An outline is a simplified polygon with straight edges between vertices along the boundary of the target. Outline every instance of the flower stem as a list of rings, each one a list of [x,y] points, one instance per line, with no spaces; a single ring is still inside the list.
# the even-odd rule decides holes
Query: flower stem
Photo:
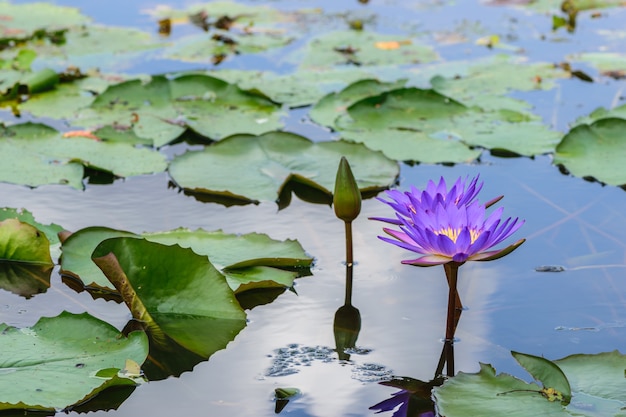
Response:
[[[352,226],[351,222],[345,222],[345,229],[346,251],[346,275],[345,298],[345,305],[351,305],[352,292],[353,276],[353,251],[352,230]]]
[[[445,341],[453,344],[455,332],[460,316],[462,305],[458,294],[457,287],[458,267],[459,269],[460,264],[455,262],[451,262],[444,264],[444,267],[449,287],[448,306]]]
[[[346,251],[346,265],[352,268],[353,262],[353,253],[352,230],[352,222],[345,222],[345,229]]]

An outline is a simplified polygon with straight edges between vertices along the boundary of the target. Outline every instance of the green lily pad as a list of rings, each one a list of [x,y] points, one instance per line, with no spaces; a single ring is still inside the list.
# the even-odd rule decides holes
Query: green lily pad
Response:
[[[92,24],[88,25],[71,27],[65,34],[65,42],[61,45],[55,45],[36,43],[28,44],[37,54],[35,65],[50,67],[62,71],[71,66],[85,70],[95,69],[108,72],[119,71],[119,68],[142,59],[146,52],[162,46],[164,44],[149,33],[133,28],[114,27]]]
[[[79,110],[89,106],[93,102],[95,98],[94,94],[103,92],[110,83],[104,76],[93,75],[86,78],[75,80],[71,82],[66,82],[56,85],[55,89],[39,94],[30,95],[27,101],[17,104],[16,108],[23,112],[27,112],[38,117],[46,117],[60,119],[72,119]]]
[[[166,335],[185,349],[207,359],[215,352],[224,348],[246,325],[246,315],[239,305],[225,279],[209,261],[207,257],[176,245],[168,246],[138,238],[121,237],[106,240],[97,247],[93,254],[93,260],[113,284],[131,311],[134,318],[143,324],[156,345]]]
[[[101,227],[88,227],[72,234],[62,243],[62,253],[60,265],[61,266],[60,273],[81,281],[85,288],[92,291],[110,292],[115,290],[112,285],[97,266],[91,261],[91,256],[96,247],[103,241],[110,238],[119,237],[138,237],[138,235],[130,232]]]
[[[350,83],[375,77],[373,72],[355,68],[332,68],[321,70],[311,71],[303,70],[281,75],[265,71],[227,70],[211,71],[210,75],[228,82],[236,84],[241,88],[247,90],[256,90],[261,91],[275,102],[284,104],[289,107],[301,107],[314,104],[323,97],[331,92],[335,92],[345,87]]]
[[[28,123],[3,128],[0,132],[0,181],[33,186],[58,183],[71,185],[75,188],[82,189],[83,166],[113,174],[122,177],[159,172],[166,168],[165,156],[148,149],[137,148],[126,143],[100,142],[82,137],[63,137],[61,133],[44,125]]]
[[[169,7],[160,7],[151,10],[149,9],[145,11],[158,19],[171,19],[177,22],[183,21],[188,22],[192,20],[190,16],[198,15],[202,13],[206,15],[208,20],[212,23],[219,18],[223,16],[228,16],[234,19],[234,24],[246,27],[252,24],[257,25],[263,25],[275,23],[287,20],[289,16],[289,12],[283,12],[271,7],[264,5],[252,5],[239,3],[231,1],[213,1],[211,2],[201,2],[195,3],[185,9],[177,9]]]
[[[448,379],[442,386],[434,388],[433,393],[439,414],[449,417],[461,417],[499,415],[517,416],[521,417],[532,416],[552,417],[569,415],[559,401],[550,401],[541,395],[541,387],[536,384],[526,382],[507,374],[496,375],[495,369],[490,365],[481,363],[479,372],[474,374],[460,372],[452,378]]]
[[[532,155],[550,152],[558,142],[558,133],[549,130],[538,121],[522,113],[510,110],[486,111],[477,107],[469,107],[432,89],[404,88],[390,91],[363,99],[348,107],[347,112],[335,120],[335,127],[344,138],[365,144],[372,149],[381,150],[389,158],[427,162],[465,162],[473,156],[477,156],[479,152],[471,148],[478,146],[494,150],[503,150],[521,155]],[[520,140],[520,130],[527,135],[524,140]]]
[[[573,9],[580,11],[604,8],[623,6],[623,1],[619,0],[569,0]],[[526,6],[538,12],[547,12],[561,10],[562,0],[534,0],[525,2],[513,1],[509,2],[513,5],[521,5]],[[506,4],[508,3],[499,1],[498,4]]]
[[[325,126],[332,127],[336,118],[346,110],[349,106],[362,99],[380,94],[387,91],[398,89],[403,87],[407,80],[401,80],[391,83],[383,83],[377,80],[370,79],[366,80],[361,80],[351,84],[339,92],[326,95],[315,104],[310,111],[310,118],[317,123]]]
[[[626,174],[623,169],[626,162],[626,120],[618,118],[605,118],[596,121],[589,125],[585,124],[578,125],[565,135],[557,147],[554,157],[554,163],[565,167],[571,174],[581,177],[591,177],[610,185],[626,185]]]
[[[49,241],[45,235],[32,225],[25,223],[13,218],[0,221],[0,260],[4,261],[21,262],[29,264],[48,265],[53,265],[50,253],[50,245]]]
[[[253,233],[244,235],[227,234],[221,231],[208,232],[201,229],[192,232],[184,228],[166,232],[148,233],[143,235],[147,240],[167,245],[177,244],[185,248],[190,248],[197,254],[208,256],[214,266],[224,274],[232,290],[238,293],[252,289],[281,287],[287,288],[292,286],[294,278],[308,273],[312,260],[304,251],[298,242],[293,240],[279,241],[272,239],[266,235]],[[62,248],[61,273],[81,281],[87,289],[109,293],[115,291],[111,283],[90,259],[92,253],[102,241],[115,237],[143,237],[132,233],[101,227],[89,227],[72,234],[64,243]]]
[[[604,108],[599,108],[595,110],[588,115],[579,118],[575,121],[574,126],[582,124],[591,124],[596,121],[601,119],[614,118],[626,119],[626,104],[619,106],[608,110]]]
[[[237,293],[255,289],[261,289],[277,287],[288,288],[292,287],[294,279],[307,272],[312,263],[312,258],[307,256],[300,244],[295,240],[277,241],[264,234],[251,233],[243,235],[228,234],[221,231],[208,232],[201,229],[194,231],[186,229],[179,229],[168,232],[148,233],[143,235],[147,240],[167,245],[177,244],[185,248],[190,248],[197,254],[208,256],[214,266],[224,274],[230,287]]]
[[[283,47],[294,41],[292,37],[281,32],[269,33],[248,33],[244,32],[240,33],[234,33],[227,31],[215,31],[213,37],[207,37],[206,33],[178,41],[173,47],[167,49],[164,53],[165,57],[186,62],[197,62],[208,63],[215,62],[217,56],[236,54],[253,53],[260,53],[271,49]]]
[[[279,106],[261,94],[242,90],[237,86],[207,75],[196,73],[183,73],[172,79],[164,76],[153,76],[147,84],[140,80],[131,80],[111,86],[96,98],[89,108],[82,111],[73,122],[90,127],[110,125],[132,126],[134,132],[138,137],[152,140],[154,146],[160,147],[176,139],[188,128],[200,135],[215,141],[234,133],[259,134],[282,126],[280,119],[282,115]],[[232,123],[232,118],[237,118],[238,123]]]
[[[544,389],[533,383],[529,384],[506,374],[495,375],[495,370],[489,365],[481,364],[481,372],[474,374],[461,373],[449,379],[440,387],[434,388],[434,396],[439,413],[448,417],[459,417],[483,415],[540,416],[560,416],[605,417],[623,416],[626,403],[626,380],[623,375],[626,368],[626,356],[615,351],[599,354],[578,354],[554,361],[530,355],[514,353],[520,364],[527,368],[536,379],[541,379]],[[563,401],[556,395],[558,388],[551,390],[550,383],[560,388],[565,401],[567,391],[571,385],[571,402]]]
[[[78,8],[60,6],[47,3],[37,3],[16,5],[3,0],[0,4],[0,15],[10,17],[4,19],[0,33],[0,37],[21,35],[24,36],[29,36],[34,32],[44,27],[51,29],[49,30],[66,28],[70,26],[89,24],[91,19],[81,14]]]
[[[492,58],[471,63],[464,71],[457,63],[455,73],[449,76],[436,76],[431,79],[432,87],[440,93],[450,97],[468,106],[478,106],[482,109],[492,111],[506,109],[517,111],[527,110],[531,104],[519,100],[515,101],[505,95],[515,91],[532,91],[553,89],[556,85],[555,79],[568,77],[566,72],[550,63],[536,63],[530,64],[506,55],[498,55]]]
[[[552,388],[562,396],[562,404],[567,405],[571,399],[571,388],[567,378],[561,369],[553,362],[542,357],[516,352],[510,352],[521,366],[525,368],[535,379],[543,384],[544,388]]]
[[[292,182],[298,182],[318,191],[326,197],[326,201],[330,204],[334,187],[336,168],[342,155],[349,159],[358,185],[362,192],[373,192],[384,189],[394,183],[398,174],[398,167],[396,163],[386,158],[380,153],[371,151],[363,146],[340,141],[314,143],[301,136],[285,132],[271,132],[257,137],[249,135],[234,135],[201,151],[191,151],[174,158],[170,165],[169,172],[173,180],[186,190],[191,192],[224,197],[245,202],[276,201],[284,188]],[[247,167],[242,171],[241,166]]]
[[[104,389],[116,386],[135,385],[135,381],[121,376],[116,372],[109,372],[107,376],[102,376],[104,371],[112,368],[116,370],[123,369],[127,358],[139,364],[143,363],[148,353],[148,342],[144,332],[133,332],[125,339],[115,327],[85,313],[81,314],[74,314],[63,312],[58,317],[42,318],[32,327],[20,329],[4,324],[0,325],[0,348],[3,353],[0,363],[4,389],[0,393],[0,410],[22,409],[35,410],[60,410],[72,405],[86,402]]]
[[[59,244],[58,233],[62,231],[63,227],[54,223],[47,225],[42,224],[36,221],[32,213],[25,209],[3,208],[0,211],[0,221],[8,219],[16,219],[29,224],[41,231],[44,232],[51,245]]]
[[[608,410],[602,415],[611,416],[624,415],[624,406],[626,406],[626,379],[624,375],[626,368],[626,356],[617,351],[611,351],[593,355],[583,354],[575,354],[553,362],[560,367],[567,377],[574,393],[574,397],[568,407],[574,416],[579,411],[583,415],[601,415],[579,410],[586,405],[592,404],[599,409]]]
[[[359,31],[339,31],[324,34],[310,41],[304,54],[297,53],[292,56],[291,60],[298,63],[301,69],[320,69],[348,65],[368,66],[385,65],[400,65],[432,62],[438,59],[438,55],[431,47],[420,44],[413,38],[400,35],[390,35]]]

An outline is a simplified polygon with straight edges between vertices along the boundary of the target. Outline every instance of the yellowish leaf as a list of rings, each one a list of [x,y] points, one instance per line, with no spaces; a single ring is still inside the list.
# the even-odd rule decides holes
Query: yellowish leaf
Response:
[[[379,49],[386,50],[391,50],[400,48],[403,45],[407,45],[411,44],[411,40],[403,40],[399,41],[380,41],[375,43],[375,47]]]

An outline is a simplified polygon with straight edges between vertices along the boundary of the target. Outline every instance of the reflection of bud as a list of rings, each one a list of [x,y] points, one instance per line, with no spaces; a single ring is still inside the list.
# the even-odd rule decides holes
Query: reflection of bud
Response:
[[[338,356],[340,360],[349,360],[350,355],[344,352],[349,348],[354,348],[361,328],[361,316],[359,310],[350,304],[346,304],[339,308],[335,315],[333,328]]]
[[[336,216],[346,222],[351,222],[359,215],[361,208],[361,194],[351,170],[350,166],[346,158],[342,157],[337,171],[333,201],[334,209]]]

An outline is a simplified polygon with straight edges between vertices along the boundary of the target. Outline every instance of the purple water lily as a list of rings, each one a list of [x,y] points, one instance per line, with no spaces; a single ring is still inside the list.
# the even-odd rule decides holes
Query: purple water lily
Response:
[[[503,249],[495,250],[490,249],[505,240],[523,225],[523,220],[508,218],[502,223],[502,207],[485,217],[486,206],[479,203],[476,198],[482,186],[477,184],[478,176],[465,187],[465,181],[459,179],[448,192],[443,177],[437,186],[431,181],[423,192],[414,187],[400,197],[399,192],[387,193],[394,201],[381,200],[396,210],[396,219],[374,218],[400,226],[398,230],[387,228],[382,229],[393,238],[378,236],[382,240],[422,255],[416,259],[402,261],[402,263],[419,266],[430,266],[451,263],[461,264],[467,261],[486,261],[500,258],[513,251],[523,243],[523,239]]]
[[[387,196],[391,198],[391,201],[385,200],[379,197],[378,199],[393,208],[396,212],[398,219],[374,217],[373,220],[378,220],[393,224],[399,225],[403,224],[399,217],[409,218],[411,213],[416,213],[416,207],[433,207],[440,202],[445,205],[452,204],[459,206],[469,204],[475,200],[483,185],[483,183],[478,184],[478,176],[471,180],[466,188],[466,180],[458,179],[448,192],[444,178],[442,177],[437,185],[431,179],[428,183],[425,190],[421,191],[414,186],[412,186],[410,191],[402,192],[395,190],[390,190],[386,191]]]

